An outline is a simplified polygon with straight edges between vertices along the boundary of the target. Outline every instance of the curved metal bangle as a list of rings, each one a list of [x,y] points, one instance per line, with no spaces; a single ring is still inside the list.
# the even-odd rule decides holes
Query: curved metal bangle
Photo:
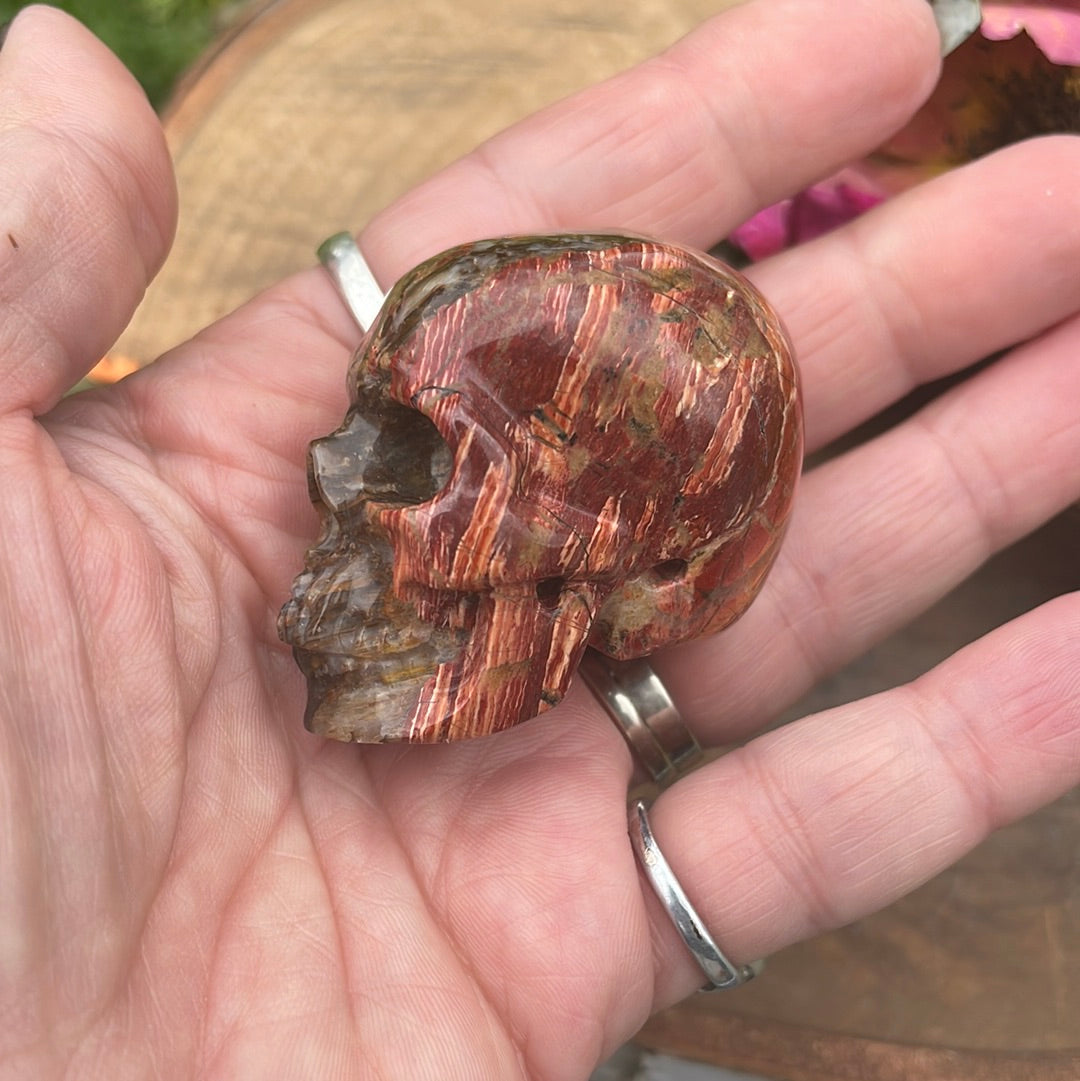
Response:
[[[758,975],[765,965],[763,960],[737,966],[725,956],[702,923],[659,848],[651,830],[644,801],[636,800],[630,806],[629,832],[635,853],[653,888],[685,944],[708,979],[701,991],[725,990],[739,986]]]
[[[702,756],[701,747],[685,725],[664,685],[646,660],[615,661],[590,649],[586,651],[579,668],[582,677],[622,732],[635,756],[656,783],[663,787],[673,782],[679,774],[692,768]]]

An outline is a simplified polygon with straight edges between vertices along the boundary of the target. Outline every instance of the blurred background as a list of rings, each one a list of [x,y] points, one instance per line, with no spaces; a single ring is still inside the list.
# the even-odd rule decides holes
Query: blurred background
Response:
[[[232,19],[243,5],[243,0],[62,0],[51,4],[68,12],[88,26],[117,53],[138,78],[155,106],[160,108],[179,75]],[[0,0],[0,23],[6,22],[30,3]]]

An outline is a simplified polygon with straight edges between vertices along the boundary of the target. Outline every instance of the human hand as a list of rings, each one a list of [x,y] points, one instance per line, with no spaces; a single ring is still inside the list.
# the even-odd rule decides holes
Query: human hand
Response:
[[[581,1078],[653,1010],[694,990],[701,977],[640,882],[626,834],[625,796],[632,763],[619,733],[583,688],[546,717],[488,740],[445,747],[357,747],[316,741],[299,727],[305,688],[275,630],[276,614],[316,527],[302,468],[307,441],[334,428],[344,409],[344,369],[356,329],[321,271],[292,278],[121,385],[56,402],[114,339],[166,248],[174,210],[168,162],[155,119],[119,65],[61,14],[33,9],[18,18],[0,55],[0,132],[6,173],[0,443],[4,469],[0,721],[0,1065],[13,1076],[249,1076]],[[814,681],[936,599],[995,549],[1033,528],[1080,494],[1080,427],[1076,419],[1080,317],[1077,140],[1057,138],[1011,149],[903,196],[837,233],[753,268],[753,277],[785,317],[802,361],[809,444],[820,447],[919,384],[1003,349],[1007,355],[898,428],[807,475],[786,547],[762,597],[735,628],[653,659],[699,740],[714,745],[752,737]],[[1060,794],[1080,777],[1079,606],[1071,595],[1004,627],[910,686],[774,731],[679,782],[655,804],[654,829],[708,925],[731,956],[746,960],[883,906],[954,860],[993,828]],[[873,147],[913,111],[935,76],[936,37],[925,4],[845,0],[845,36],[833,40],[838,5],[762,0],[709,23],[663,58],[529,120],[397,203],[368,227],[361,244],[385,284],[432,251],[477,235],[615,226],[705,247],[756,209]]]

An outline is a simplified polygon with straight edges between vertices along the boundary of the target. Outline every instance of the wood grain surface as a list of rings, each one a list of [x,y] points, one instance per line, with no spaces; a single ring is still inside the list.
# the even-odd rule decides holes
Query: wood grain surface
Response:
[[[116,349],[145,364],[276,280],[313,263],[315,246],[341,229],[359,230],[377,210],[489,136],[547,104],[624,69],[666,47],[731,0],[631,0],[599,7],[573,0],[283,0],[251,6],[248,19],[206,56],[178,91],[164,117],[180,189],[181,217],[174,250]]]

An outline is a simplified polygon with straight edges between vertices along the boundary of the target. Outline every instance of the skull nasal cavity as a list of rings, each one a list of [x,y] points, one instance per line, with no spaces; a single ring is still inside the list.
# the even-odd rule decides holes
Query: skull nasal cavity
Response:
[[[368,459],[364,465],[364,487],[369,491],[383,491],[388,501],[405,504],[418,504],[433,498],[447,483],[452,465],[452,455],[448,446],[432,422],[423,414],[389,399],[376,402],[359,402],[357,408],[378,431]]]

